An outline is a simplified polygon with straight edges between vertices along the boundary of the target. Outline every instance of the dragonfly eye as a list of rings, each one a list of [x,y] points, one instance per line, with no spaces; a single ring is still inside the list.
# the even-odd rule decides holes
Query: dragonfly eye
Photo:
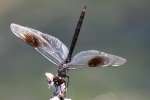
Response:
[[[48,84],[51,84],[52,81],[48,80]]]
[[[102,57],[99,56],[95,57],[90,60],[89,61],[88,63],[89,67],[97,67],[99,65],[104,65],[105,63],[105,59]]]

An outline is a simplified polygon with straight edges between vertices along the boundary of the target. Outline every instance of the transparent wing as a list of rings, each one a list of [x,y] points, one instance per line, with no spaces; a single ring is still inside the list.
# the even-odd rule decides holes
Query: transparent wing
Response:
[[[73,57],[72,60],[68,65],[69,66],[73,67],[77,67],[81,68],[86,66],[87,67],[96,67],[101,66],[99,67],[112,66],[119,66],[123,65],[126,61],[127,60],[121,57],[110,54],[103,52],[102,52],[95,50],[87,50],[89,51],[84,51],[80,52]]]
[[[16,36],[20,38],[28,44],[32,46],[33,47],[46,58],[53,63],[57,65],[58,65],[64,61],[67,57],[68,53],[68,49],[60,40],[53,36],[46,34],[43,33],[39,31],[35,30],[31,28],[26,27],[12,23],[10,26],[10,27],[12,31]]]

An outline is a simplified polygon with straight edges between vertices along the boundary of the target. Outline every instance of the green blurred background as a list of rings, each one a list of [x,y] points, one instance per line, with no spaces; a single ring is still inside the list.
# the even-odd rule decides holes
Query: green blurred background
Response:
[[[87,69],[75,71],[72,71],[70,75],[71,79],[70,87],[68,93],[69,97],[70,97],[74,100],[150,100],[150,57],[149,53],[150,49],[150,2],[149,0],[0,0],[0,100],[48,100],[52,92],[47,88],[47,83],[45,79],[44,72],[51,72],[56,73],[56,66],[51,63],[43,57],[32,48],[21,41],[14,35],[12,33],[9,26],[12,22],[34,28],[43,32],[48,33],[59,38],[61,40],[69,47],[82,6],[86,4],[87,6],[87,12],[78,42],[74,54],[82,50],[95,49],[118,55],[127,58],[128,62],[124,65],[120,67],[110,68],[101,68]]]

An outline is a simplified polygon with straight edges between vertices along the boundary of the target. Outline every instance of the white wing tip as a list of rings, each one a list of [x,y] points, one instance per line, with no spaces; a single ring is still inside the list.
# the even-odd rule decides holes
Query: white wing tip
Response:
[[[10,27],[18,24],[12,23],[11,22]]]
[[[13,33],[14,31],[14,30],[17,26],[18,28],[18,25],[14,23],[11,23],[10,25],[10,29],[11,29]]]
[[[17,36],[17,37],[22,39],[26,37],[23,35],[27,33],[26,32],[30,31],[28,30],[30,29],[24,26],[18,25],[20,24],[11,23],[10,26],[10,28],[13,34]]]
[[[14,34],[18,37],[22,37],[19,35],[21,30],[21,26],[17,24],[13,23],[11,23],[10,26],[10,28],[13,34]]]
[[[124,58],[119,57],[121,58],[117,60],[119,61],[117,61],[111,66],[119,66],[123,65],[128,61]]]

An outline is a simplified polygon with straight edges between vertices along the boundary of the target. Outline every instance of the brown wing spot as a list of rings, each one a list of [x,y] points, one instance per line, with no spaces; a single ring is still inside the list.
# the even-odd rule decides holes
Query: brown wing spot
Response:
[[[31,34],[26,33],[25,35],[24,33],[25,39],[24,40],[25,42],[33,47],[38,47],[42,44],[40,44],[40,40],[38,39],[39,38]]]
[[[104,65],[105,59],[99,56],[97,56],[93,58],[88,62],[89,67],[97,67],[99,65]]]

